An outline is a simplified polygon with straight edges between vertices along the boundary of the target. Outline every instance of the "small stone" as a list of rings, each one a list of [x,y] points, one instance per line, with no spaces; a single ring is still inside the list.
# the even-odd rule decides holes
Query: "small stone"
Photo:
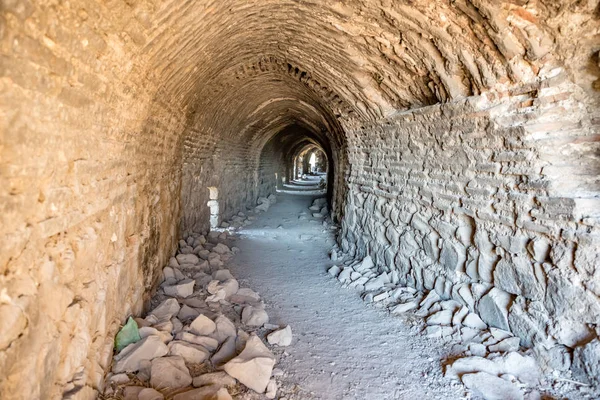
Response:
[[[168,344],[169,351],[169,355],[176,356],[181,356],[187,363],[198,364],[203,362],[208,359],[210,355],[209,351],[202,346],[183,341],[173,341]]]
[[[168,296],[175,297],[179,297],[183,298],[188,297],[193,294],[195,282],[193,279],[186,279],[175,285],[167,286],[163,287],[164,293]]]
[[[419,306],[417,301],[410,301],[405,303],[399,304],[393,307],[390,311],[390,313],[395,314],[402,314],[415,309]]]
[[[176,258],[175,257],[171,257],[169,261],[169,267],[174,268],[179,268],[180,266]]]
[[[176,257],[177,261],[180,265],[185,264],[196,264],[199,262],[199,258],[194,254],[178,254]]]
[[[219,254],[223,254],[231,252],[230,251],[229,247],[221,243],[219,243],[211,250]]]
[[[213,337],[220,343],[221,343],[229,337],[236,337],[237,333],[235,325],[224,315],[220,315],[214,320],[216,328],[215,331],[210,335]]]
[[[252,326],[259,327],[267,323],[269,319],[268,315],[264,309],[260,307],[247,306],[243,309],[242,316],[242,323],[248,326]]]
[[[199,311],[184,304],[177,315],[178,319],[182,321],[187,321],[192,320],[199,316]]]
[[[237,293],[230,298],[231,302],[239,304],[257,304],[260,300],[260,296],[255,292],[248,288],[242,288],[237,291]]]
[[[217,385],[212,385],[210,386],[206,386],[196,389],[191,390],[178,394],[173,397],[173,400],[232,400],[232,398],[228,392],[226,388],[220,387]]]
[[[141,362],[144,360],[149,360],[166,355],[168,351],[168,349],[159,336],[149,336],[124,348],[121,352],[114,357],[116,362],[113,367],[113,373],[128,372],[134,372],[138,370]]]
[[[139,398],[139,393],[146,388],[139,386],[127,386],[124,388],[123,395],[123,399],[126,400],[138,400]]]
[[[221,387],[227,387],[236,385],[236,380],[225,372],[212,372],[214,373],[209,373],[198,376],[193,379],[193,386],[198,387],[211,385],[215,385]]]
[[[213,272],[212,276],[214,280],[217,280],[222,282],[227,280],[230,279],[234,279],[234,278],[228,269],[221,269],[214,272]]]
[[[510,382],[496,376],[482,372],[477,373],[462,375],[462,381],[465,385],[465,386],[473,391],[475,395],[479,396],[486,400],[523,400],[523,394],[519,389],[519,388]]]
[[[211,357],[211,362],[215,368],[219,368],[226,363],[235,357],[237,352],[236,345],[236,337],[231,336],[227,338],[223,343],[215,354]]]
[[[173,268],[169,266],[163,268],[163,276],[164,280],[168,280],[171,279],[175,280],[175,274]]]
[[[183,358],[178,356],[156,358],[158,359],[152,361],[150,384],[155,388],[160,390],[165,389],[173,389],[182,388],[191,385],[192,381],[192,378]]]
[[[275,357],[255,334],[251,334],[242,353],[227,363],[224,368],[227,373],[249,388],[259,393],[264,393],[267,387],[275,361]]]
[[[488,350],[491,352],[509,352],[518,351],[520,343],[520,339],[517,337],[512,337],[502,340],[496,344],[488,346]]]
[[[355,266],[354,265],[354,270],[358,272],[364,272],[364,271],[372,269],[374,266],[374,264],[370,255],[366,257],[360,262],[360,263]]]
[[[164,397],[161,393],[156,390],[152,388],[145,388],[139,392],[138,396],[138,400],[162,400],[165,398]]]
[[[120,373],[114,375],[110,377],[109,381],[111,384],[120,385],[129,382],[130,380],[129,376],[125,373]]]
[[[190,331],[195,334],[202,336],[207,336],[213,333],[216,328],[216,324],[210,319],[204,315],[200,315],[190,324]]]
[[[273,332],[268,335],[267,338],[268,343],[280,346],[289,346],[292,341],[292,332],[291,328],[288,324],[284,329],[281,329]]]
[[[274,379],[270,379],[269,383],[267,385],[266,392],[265,394],[268,399],[273,399],[276,397],[277,391],[277,383]]]
[[[443,326],[451,325],[452,320],[453,312],[452,310],[443,310],[433,314],[429,317],[427,319],[427,324],[430,325],[445,325]]]
[[[468,346],[470,353],[474,356],[485,357],[487,353],[487,349],[485,345],[478,343],[472,343]]]
[[[351,267],[346,267],[338,274],[337,279],[342,283],[346,283],[350,281],[351,280],[350,277],[352,272],[354,272]]]
[[[475,329],[482,330],[487,329],[487,326],[476,313],[470,313],[463,319],[462,324],[465,326]]]
[[[329,268],[328,272],[330,276],[336,277],[340,274],[341,270],[338,266],[335,265],[330,268]]]
[[[170,320],[172,316],[177,314],[179,312],[180,308],[178,301],[172,298],[170,299],[164,300],[161,304],[151,311],[148,315],[153,315],[157,320],[161,321],[166,320]]]
[[[201,336],[195,335],[189,332],[180,332],[174,337],[178,340],[184,341],[193,344],[199,345],[210,351],[213,351],[217,349],[219,345],[219,343],[215,338],[206,336]]]

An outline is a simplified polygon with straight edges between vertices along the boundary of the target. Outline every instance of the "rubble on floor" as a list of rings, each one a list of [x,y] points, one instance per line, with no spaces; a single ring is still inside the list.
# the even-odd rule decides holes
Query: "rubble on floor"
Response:
[[[278,359],[261,338],[267,336],[269,345],[286,346],[291,344],[291,327],[281,328],[277,325],[268,325],[268,316],[259,295],[248,288],[240,288],[238,282],[224,266],[237,250],[223,243],[229,238],[226,233],[212,232],[207,235],[193,234],[185,240],[180,240],[178,253],[163,270],[164,278],[152,301],[153,308],[143,317],[129,319],[118,340],[119,350],[114,356],[112,371],[107,377],[103,397],[107,399],[146,400],[231,399],[233,394],[251,390],[269,399],[277,397],[278,384],[273,369]],[[274,198],[269,197],[259,205],[274,203]],[[233,224],[249,221],[234,218]]]
[[[505,298],[505,293],[494,288],[472,285],[465,285],[458,287],[447,287],[438,281],[432,282],[432,290],[418,290],[401,284],[397,271],[375,267],[370,255],[358,260],[349,259],[335,246],[331,252],[331,260],[347,259],[342,263],[328,267],[327,272],[334,277],[345,287],[353,288],[361,294],[362,299],[376,307],[385,309],[392,315],[402,316],[428,337],[444,341],[452,346],[452,353],[445,362],[445,377],[460,381],[478,397],[488,400],[525,399],[541,398],[538,389],[543,386],[547,391],[560,390],[560,382],[580,383],[567,379],[557,379],[559,371],[552,371],[549,367],[552,363],[561,365],[562,353],[549,355],[543,371],[539,364],[539,358],[535,350],[521,347],[521,340],[509,331],[507,316],[510,299]]]

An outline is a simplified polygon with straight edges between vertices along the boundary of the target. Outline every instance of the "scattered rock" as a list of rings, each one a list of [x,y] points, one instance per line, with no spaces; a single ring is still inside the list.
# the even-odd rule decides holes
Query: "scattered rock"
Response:
[[[169,355],[180,356],[188,363],[198,364],[203,362],[209,358],[210,354],[208,350],[201,346],[190,343],[183,341],[173,341],[168,344],[169,351]]]
[[[180,265],[185,264],[196,264],[199,262],[199,258],[194,254],[178,254],[176,257],[177,261]]]
[[[252,326],[259,327],[267,323],[269,319],[267,314],[263,307],[259,307],[251,306],[247,306],[243,309],[242,316],[242,323],[248,326]]]
[[[466,374],[462,376],[462,381],[466,387],[472,390],[474,394],[486,400],[523,400],[523,395],[517,386],[516,386],[510,382],[496,376],[483,372],[471,374]]]
[[[285,328],[275,331],[271,333],[267,336],[267,340],[269,344],[272,344],[280,346],[289,346],[292,341],[292,332],[291,328],[288,324]]]
[[[218,340],[212,337],[204,336],[200,336],[193,334],[189,332],[179,332],[175,338],[180,341],[184,341],[193,344],[199,345],[210,351],[214,351],[218,348],[219,344]]]
[[[209,386],[205,386],[197,389],[193,389],[189,391],[177,394],[173,398],[173,400],[232,400],[232,398],[228,392],[226,388],[220,387],[217,385],[213,385]]]
[[[211,357],[211,362],[215,368],[219,368],[226,363],[236,356],[237,352],[236,345],[236,337],[232,336],[227,338],[222,344],[217,352]]]
[[[163,357],[155,359],[152,362],[150,384],[155,388],[160,390],[165,389],[174,389],[186,387],[192,385],[192,378],[185,364],[184,358],[177,356],[171,356],[169,357]]]
[[[186,279],[175,285],[167,286],[163,287],[164,293],[168,296],[175,297],[179,297],[183,298],[188,297],[193,294],[195,282],[193,279]]]
[[[215,338],[220,344],[229,337],[234,337],[238,334],[235,325],[227,317],[223,315],[219,315],[215,320],[215,328],[216,326],[215,332],[213,332],[211,336]]]
[[[139,392],[138,396],[138,400],[162,400],[165,398],[164,397],[161,393],[156,390],[152,388],[144,388]]]
[[[266,392],[265,394],[268,399],[275,399],[277,392],[277,383],[274,379],[270,379],[267,385]]]
[[[172,298],[170,299],[164,300],[161,304],[151,311],[149,314],[155,317],[158,321],[166,320],[170,320],[172,316],[177,314],[179,312],[180,308],[178,301]]]
[[[237,381],[235,379],[225,372],[216,372],[212,373],[209,373],[198,376],[193,379],[193,386],[198,387],[212,385],[216,385],[222,387],[227,387],[236,385]]]
[[[249,388],[259,393],[264,393],[267,387],[275,361],[275,357],[255,334],[251,334],[242,353],[224,365],[224,369],[228,374],[236,379]]]
[[[335,265],[330,268],[329,268],[328,272],[331,276],[336,277],[340,274],[341,268]]]
[[[116,361],[113,367],[113,373],[128,372],[134,372],[138,370],[141,361],[146,360],[153,360],[154,358],[161,357],[167,354],[168,349],[159,336],[149,336],[137,342],[129,345],[114,357]]]
[[[234,279],[234,278],[228,269],[221,269],[214,272],[213,272],[212,276],[214,280],[217,280],[222,282],[227,280],[230,279]]]
[[[190,331],[195,334],[205,336],[212,334],[216,328],[216,324],[210,319],[204,315],[200,315],[190,324]]]
[[[401,314],[413,310],[417,308],[419,303],[416,301],[412,301],[400,304],[399,304],[395,306],[389,311],[393,314]]]

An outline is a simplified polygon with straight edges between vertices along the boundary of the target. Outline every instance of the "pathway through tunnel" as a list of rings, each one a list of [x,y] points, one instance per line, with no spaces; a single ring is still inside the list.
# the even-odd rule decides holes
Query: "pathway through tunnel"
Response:
[[[341,287],[326,271],[332,263],[327,254],[334,243],[334,231],[323,226],[321,220],[313,218],[308,208],[317,195],[279,193],[276,203],[265,213],[259,215],[253,224],[240,230],[236,245],[241,250],[229,268],[244,286],[248,286],[259,292],[266,304],[266,310],[270,317],[270,324],[291,325],[294,339],[291,346],[281,349],[278,367],[284,371],[283,383],[291,386],[298,385],[297,399],[385,399],[406,398],[437,399],[460,398],[463,389],[443,379],[439,360],[444,352],[442,345],[422,337],[406,323],[364,303],[357,294]]]

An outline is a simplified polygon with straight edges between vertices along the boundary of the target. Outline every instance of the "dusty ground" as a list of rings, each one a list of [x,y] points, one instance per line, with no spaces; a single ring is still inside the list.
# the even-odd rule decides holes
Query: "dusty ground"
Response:
[[[311,399],[457,399],[466,397],[464,388],[443,378],[440,361],[448,352],[441,343],[420,336],[410,324],[364,303],[356,292],[343,288],[325,270],[334,263],[329,259],[329,252],[334,243],[334,232],[310,216],[308,209],[315,195],[278,193],[278,202],[251,225],[238,231],[240,236],[235,245],[242,249],[229,268],[242,284],[259,292],[267,305],[267,311],[273,324],[290,324],[294,334],[293,344],[285,350],[277,367],[285,371],[281,396],[288,390],[288,398]],[[298,217],[305,211],[307,219]]]

